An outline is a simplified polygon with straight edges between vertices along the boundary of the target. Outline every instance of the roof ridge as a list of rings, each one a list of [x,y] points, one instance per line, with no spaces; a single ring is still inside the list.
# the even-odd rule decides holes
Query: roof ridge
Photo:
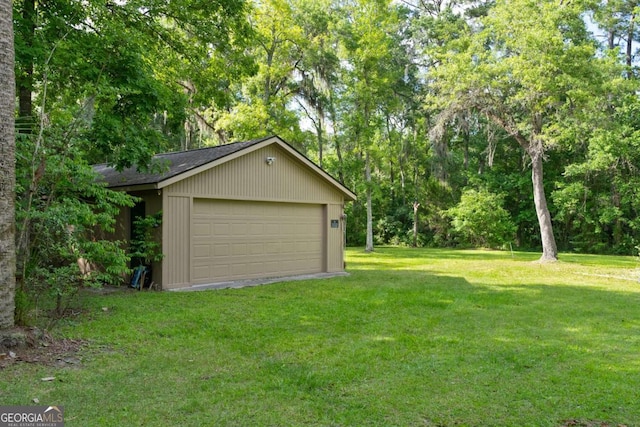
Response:
[[[159,153],[156,154],[152,157],[178,154],[182,153],[199,151],[204,150],[208,150],[225,147],[229,147],[233,145],[238,145],[242,144],[251,145],[264,141],[271,138],[276,135],[272,135],[266,137],[253,139],[246,141],[237,141],[225,144],[215,145],[216,146],[200,147],[195,149],[191,149],[176,151],[174,151]]]
[[[213,146],[205,147],[200,147],[195,149],[191,149],[176,151],[172,151],[160,153],[157,153],[152,156],[152,160],[157,158],[161,156],[164,157],[183,153],[201,151],[232,146],[233,145],[245,144],[249,146],[262,142],[271,138],[276,137],[276,135],[271,135],[265,137],[252,139],[247,141],[237,141],[230,143]],[[103,162],[101,163],[93,164],[93,168],[100,167],[112,167],[114,166],[107,162]],[[135,164],[130,167],[135,167]]]

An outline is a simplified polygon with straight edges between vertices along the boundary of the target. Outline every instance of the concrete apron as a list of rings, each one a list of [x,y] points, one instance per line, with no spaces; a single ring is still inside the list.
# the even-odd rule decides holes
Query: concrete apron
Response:
[[[173,289],[169,289],[169,291],[181,292],[182,291],[198,291],[216,289],[241,288],[284,282],[295,281],[334,278],[332,277],[342,277],[349,276],[349,273],[345,272],[337,272],[333,273],[321,273],[271,278],[259,279],[251,279],[232,281],[195,285],[189,287]]]

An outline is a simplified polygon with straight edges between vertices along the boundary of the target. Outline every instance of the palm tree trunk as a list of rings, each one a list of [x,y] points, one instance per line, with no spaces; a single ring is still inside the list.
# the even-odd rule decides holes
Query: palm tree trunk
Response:
[[[0,95],[0,150],[0,330],[14,327],[15,296],[15,270],[16,266],[15,247],[15,139],[15,86],[14,63],[13,13],[11,0],[0,0]]]

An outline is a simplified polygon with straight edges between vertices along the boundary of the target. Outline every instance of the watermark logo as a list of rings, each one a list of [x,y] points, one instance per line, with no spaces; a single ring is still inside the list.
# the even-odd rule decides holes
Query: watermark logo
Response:
[[[0,427],[64,427],[64,414],[63,407],[59,406],[0,406]]]

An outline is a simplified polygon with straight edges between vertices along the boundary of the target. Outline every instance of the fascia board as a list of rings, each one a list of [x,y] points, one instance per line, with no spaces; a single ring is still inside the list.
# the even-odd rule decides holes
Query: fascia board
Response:
[[[153,190],[160,189],[156,184],[150,183],[152,184],[129,185],[121,186],[114,186],[106,187],[110,190],[117,191],[123,191],[129,193],[137,191]]]

